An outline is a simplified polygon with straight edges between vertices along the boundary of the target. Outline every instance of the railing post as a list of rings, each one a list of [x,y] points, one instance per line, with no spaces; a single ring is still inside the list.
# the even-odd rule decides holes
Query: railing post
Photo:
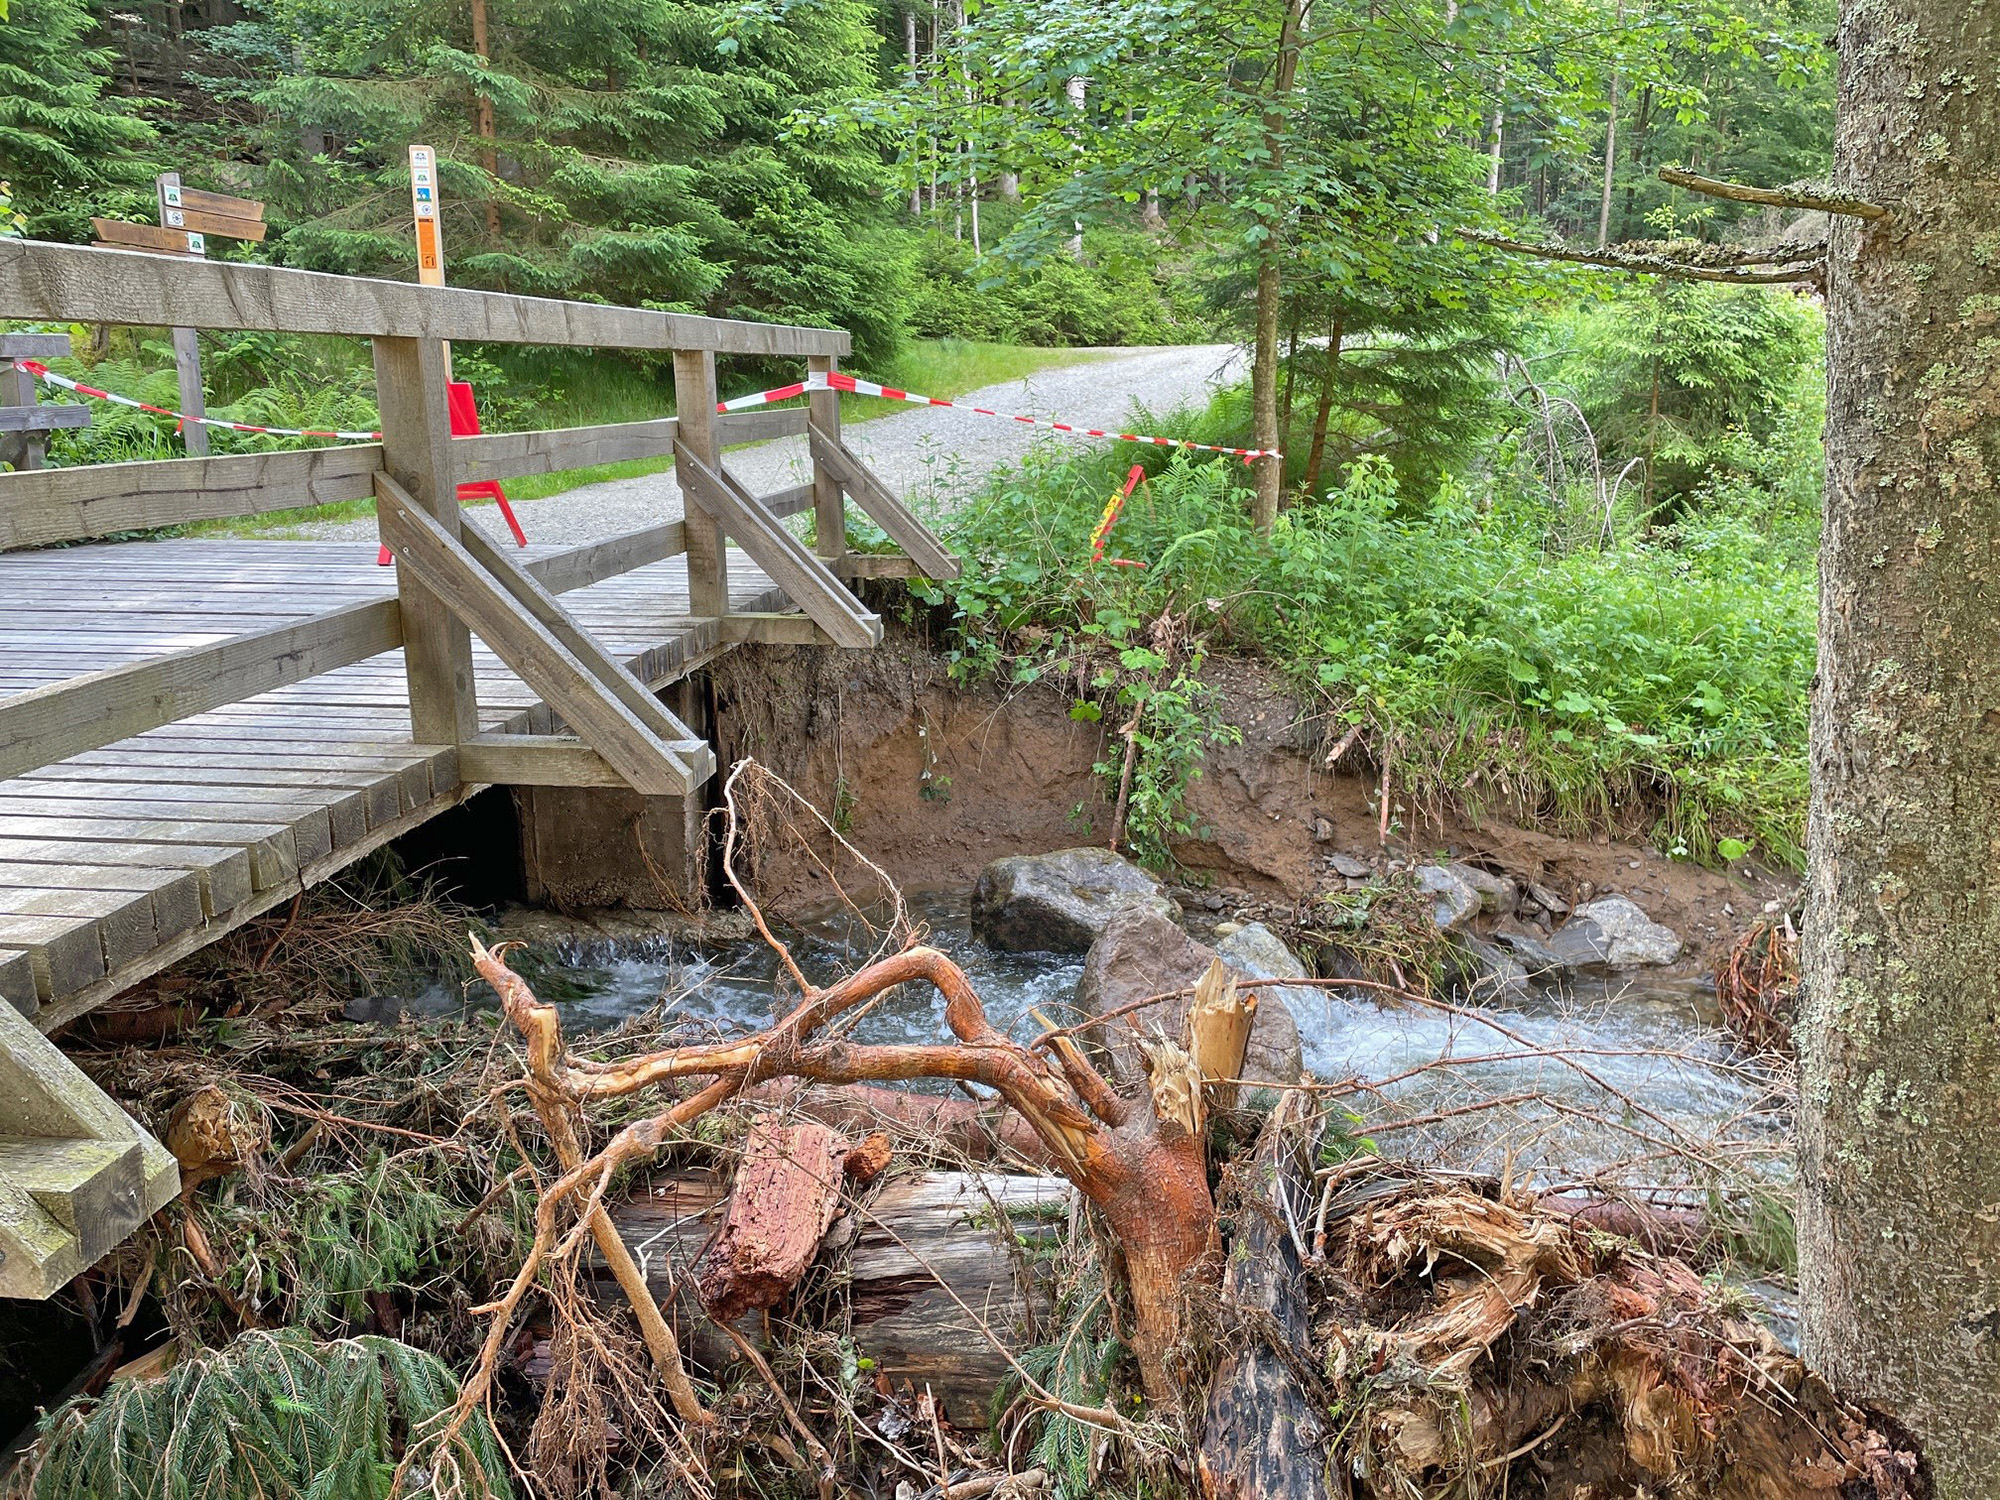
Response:
[[[725,540],[719,523],[684,483],[681,487],[691,615],[721,619],[730,613]],[[720,457],[715,424],[716,389],[714,352],[709,350],[675,350],[676,439],[708,468],[719,471]]]
[[[461,529],[450,429],[445,346],[437,339],[375,337],[373,347],[386,472],[456,539]],[[469,630],[436,595],[399,561],[397,580],[414,741],[421,744],[459,744],[479,733]]]
[[[815,457],[813,474],[816,552],[823,560],[836,561],[846,553],[845,506],[843,491],[838,479]],[[809,397],[809,423],[837,442],[842,434],[838,391],[814,391]],[[808,359],[808,369],[817,375],[831,373],[836,367],[836,357],[829,355],[810,355]]]

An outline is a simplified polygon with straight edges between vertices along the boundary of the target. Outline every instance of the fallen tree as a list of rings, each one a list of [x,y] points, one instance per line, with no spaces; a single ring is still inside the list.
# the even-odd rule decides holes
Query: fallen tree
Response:
[[[1230,1104],[1256,1004],[1218,964],[1196,988],[1177,1037],[1137,1024],[1145,1076],[1119,1093],[1061,1028],[1021,1042],[996,1029],[962,970],[942,951],[914,942],[825,987],[811,983],[745,892],[746,904],[800,996],[777,1023],[753,1035],[606,1061],[569,1053],[556,1015],[495,952],[473,940],[473,959],[526,1044],[527,1091],[564,1168],[540,1188],[532,1244],[506,1292],[480,1311],[493,1319],[450,1419],[426,1430],[404,1461],[439,1452],[489,1398],[515,1316],[540,1277],[574,1267],[584,1239],[592,1240],[629,1302],[694,1454],[716,1421],[683,1366],[680,1342],[607,1209],[611,1184],[727,1102],[786,1102],[818,1127],[758,1126],[729,1214],[744,1231],[715,1258],[707,1291],[721,1314],[786,1295],[827,1223],[841,1149],[826,1125],[888,1117],[1045,1164],[1073,1185],[1100,1223],[1117,1341],[1129,1355],[1152,1422],[1050,1389],[1009,1353],[1021,1397],[1050,1421],[1084,1425],[1176,1485],[1231,1499],[1316,1500],[1336,1472],[1354,1496],[1573,1494],[1575,1476],[1606,1490],[1761,1500],[1824,1490],[1850,1500],[1900,1500],[1922,1492],[1918,1462],[1907,1448],[1773,1347],[1686,1268],[1564,1215],[1513,1201],[1505,1184],[1440,1183],[1375,1157],[1320,1166],[1328,1143],[1352,1142],[1312,1102],[1313,1084],[1289,1092],[1242,1163],[1210,1162],[1211,1118]],[[943,999],[947,1042],[867,1046],[849,1039],[849,1024],[873,999],[907,983],[930,984]],[[839,1484],[837,1464],[751,1340],[726,1322],[718,1326],[770,1390],[825,1494]],[[670,1097],[587,1153],[589,1108],[651,1091]],[[887,1086],[924,1080],[983,1086],[998,1104],[912,1095]]]

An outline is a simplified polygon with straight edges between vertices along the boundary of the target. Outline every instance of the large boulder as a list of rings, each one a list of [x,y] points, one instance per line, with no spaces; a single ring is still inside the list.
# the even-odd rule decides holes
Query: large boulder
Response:
[[[1076,994],[1077,1007],[1087,1016],[1104,1016],[1132,1002],[1195,985],[1219,953],[1193,940],[1177,924],[1148,907],[1137,907],[1114,914],[1089,952]],[[1146,1077],[1137,1042],[1157,1029],[1178,1040],[1184,1035],[1189,998],[1181,997],[1123,1016],[1114,1016],[1086,1034],[1098,1051],[1113,1082],[1128,1092]],[[1296,1083],[1304,1076],[1299,1029],[1290,1010],[1272,989],[1260,990],[1243,1077],[1262,1083]],[[1265,976],[1240,971],[1245,978]]]
[[[1611,896],[1577,906],[1569,920],[1550,939],[1547,947],[1563,968],[1572,972],[1612,971],[1670,965],[1681,956],[1683,941],[1672,929],[1653,921],[1643,910],[1625,896]]]
[[[1103,848],[1075,848],[1047,854],[1014,856],[994,861],[982,871],[972,898],[971,925],[976,936],[1001,951],[1079,953],[1087,952],[1114,916],[1130,910],[1148,911],[1171,923],[1179,911],[1156,878],[1116,853]]]
[[[1312,978],[1309,968],[1265,924],[1253,921],[1216,943],[1215,950],[1225,963],[1243,978],[1263,980]],[[1256,991],[1261,1004],[1274,1000],[1282,1003],[1296,1024],[1326,1010],[1323,990],[1313,986],[1274,986]]]

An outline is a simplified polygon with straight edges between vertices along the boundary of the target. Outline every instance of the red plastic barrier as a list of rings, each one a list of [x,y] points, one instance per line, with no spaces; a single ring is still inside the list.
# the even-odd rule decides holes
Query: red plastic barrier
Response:
[[[453,381],[446,385],[451,432],[454,437],[480,435],[482,431],[472,388],[468,382]],[[489,480],[463,483],[456,488],[459,500],[493,499],[517,543],[521,548],[527,546],[527,538],[498,481]],[[384,545],[378,552],[378,566],[389,566],[393,559],[390,549]]]

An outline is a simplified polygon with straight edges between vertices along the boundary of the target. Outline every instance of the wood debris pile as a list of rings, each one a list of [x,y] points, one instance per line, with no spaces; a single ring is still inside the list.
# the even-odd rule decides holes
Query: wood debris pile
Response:
[[[1344,1184],[1334,1203],[1325,1255],[1306,1266],[1311,1305],[1310,1344],[1332,1418],[1335,1462],[1363,1495],[1694,1496],[1765,1500],[1804,1496],[1897,1497],[1923,1494],[1917,1458],[1875,1417],[1838,1397],[1744,1313],[1743,1305],[1675,1260],[1647,1256],[1633,1243],[1460,1184],[1370,1172]]]

